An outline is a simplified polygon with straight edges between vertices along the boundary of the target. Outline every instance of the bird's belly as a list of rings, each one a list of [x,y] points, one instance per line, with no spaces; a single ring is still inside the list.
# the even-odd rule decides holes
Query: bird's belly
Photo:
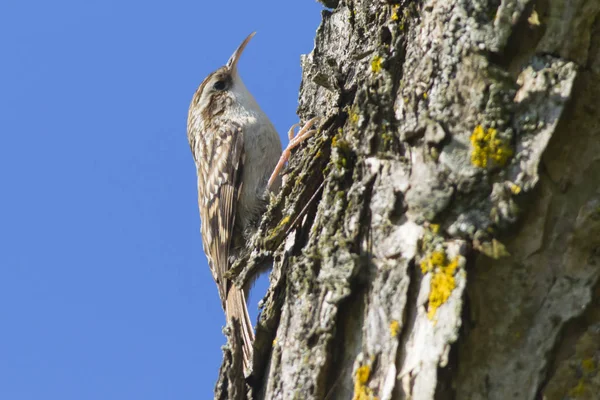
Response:
[[[278,135],[273,127],[267,127],[267,132],[259,132],[251,130],[244,132],[245,159],[242,175],[242,186],[236,216],[237,221],[236,225],[245,231],[254,229],[266,207],[268,203],[267,183],[270,176],[276,165],[281,154],[281,143]],[[280,179],[278,179],[271,189],[277,191],[280,185]]]

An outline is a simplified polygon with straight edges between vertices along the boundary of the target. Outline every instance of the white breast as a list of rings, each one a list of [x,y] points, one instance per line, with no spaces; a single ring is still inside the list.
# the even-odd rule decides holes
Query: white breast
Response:
[[[269,178],[277,163],[282,151],[280,138],[271,122],[247,89],[240,78],[235,76],[231,90],[234,100],[235,106],[228,108],[232,118],[240,122],[243,127],[245,160],[242,178],[242,189],[237,209],[236,224],[246,230],[252,222],[256,221],[264,211],[266,192],[266,186]],[[280,179],[278,179],[270,190],[279,191]]]

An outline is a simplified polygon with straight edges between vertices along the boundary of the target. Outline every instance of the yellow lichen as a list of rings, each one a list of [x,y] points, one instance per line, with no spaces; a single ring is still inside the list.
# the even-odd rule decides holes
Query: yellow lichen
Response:
[[[371,68],[372,72],[377,73],[378,73],[381,71],[382,65],[382,57],[378,56],[376,56],[372,59],[371,64]]]
[[[370,376],[370,367],[366,365],[359,367],[356,373],[356,382],[363,385],[366,384]]]
[[[366,385],[370,377],[371,369],[368,365],[363,365],[357,369],[355,376],[355,380],[353,400],[377,400],[378,397],[373,396],[372,390]]]
[[[495,128],[489,128],[486,132],[481,125],[477,125],[470,137],[472,148],[471,161],[474,166],[481,168],[486,168],[490,159],[497,165],[500,166],[504,166],[513,155],[513,151],[507,140],[499,137]]]
[[[539,17],[539,15],[535,9],[535,7],[532,11],[532,12],[528,18],[528,23],[533,26],[539,26],[541,23]]]
[[[268,237],[268,241],[273,239],[282,232],[282,230],[286,227],[290,220],[290,216],[285,216],[279,223],[270,233]]]
[[[275,337],[272,342],[272,346],[275,347],[277,344],[277,338]]]
[[[424,100],[428,99],[428,95],[427,92],[424,92],[422,95],[423,99],[426,99]]]
[[[419,264],[424,275],[429,272],[433,274],[431,278],[429,298],[428,309],[427,315],[429,319],[433,319],[439,307],[447,301],[456,286],[454,275],[459,265],[459,261],[458,257],[450,261],[448,260],[444,251],[435,250]]]
[[[439,232],[440,226],[439,224],[430,224],[429,227],[432,232],[436,234]]]
[[[447,301],[456,286],[456,283],[454,278],[454,274],[458,266],[458,260],[454,259],[451,263],[437,271],[435,271],[431,281],[429,297],[428,312],[427,314],[429,319],[433,319],[439,307]]]
[[[437,267],[441,266],[446,263],[446,257],[445,252],[441,251],[434,251],[426,258],[422,261],[420,265],[422,273],[424,274],[428,272],[433,271]]]
[[[389,327],[391,336],[394,337],[395,337],[398,335],[400,328],[399,322],[396,320],[392,320]]]
[[[512,193],[516,195],[520,193],[522,189],[520,186],[513,183],[510,184],[510,189]]]
[[[392,13],[391,20],[394,21],[398,21],[399,19],[398,13],[399,7],[399,5],[394,5],[392,8]]]
[[[284,226],[289,222],[290,218],[290,216],[285,216],[279,223],[277,228],[283,227]]]

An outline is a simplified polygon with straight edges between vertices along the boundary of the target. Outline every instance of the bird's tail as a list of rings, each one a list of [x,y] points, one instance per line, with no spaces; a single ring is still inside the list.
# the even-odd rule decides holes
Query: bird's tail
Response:
[[[253,351],[254,333],[250,317],[248,311],[244,291],[233,285],[232,286],[227,293],[226,308],[227,322],[233,319],[237,319],[241,328],[243,359],[244,370],[247,371],[250,367],[252,360]]]

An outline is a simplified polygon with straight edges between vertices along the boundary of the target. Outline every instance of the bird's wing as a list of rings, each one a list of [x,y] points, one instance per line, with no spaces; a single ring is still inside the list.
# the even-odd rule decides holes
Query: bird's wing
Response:
[[[229,267],[229,254],[235,221],[236,208],[241,187],[241,179],[244,161],[243,140],[243,133],[240,127],[232,124],[228,124],[202,133],[206,135],[212,135],[214,146],[200,149],[198,179],[198,187],[200,206],[201,228],[204,250],[208,257],[210,269],[219,289],[219,294],[224,308],[229,284],[224,277]],[[207,139],[204,143],[211,142]]]

